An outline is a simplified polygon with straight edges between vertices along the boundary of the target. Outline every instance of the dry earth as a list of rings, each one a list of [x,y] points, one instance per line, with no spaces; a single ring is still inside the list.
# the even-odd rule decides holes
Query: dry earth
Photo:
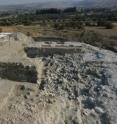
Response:
[[[55,55],[46,57],[28,58],[23,50],[27,45],[31,45],[32,41],[28,39],[17,43],[11,42],[10,47],[7,42],[5,46],[0,46],[0,62],[22,62],[25,66],[25,64],[37,66],[36,67],[38,74],[38,79],[37,84],[33,84],[26,82],[19,82],[0,79],[0,85],[1,89],[0,94],[0,124],[117,124],[117,55],[113,52],[101,49],[85,44],[77,43],[79,47],[80,51],[79,53],[68,54],[62,55]]]

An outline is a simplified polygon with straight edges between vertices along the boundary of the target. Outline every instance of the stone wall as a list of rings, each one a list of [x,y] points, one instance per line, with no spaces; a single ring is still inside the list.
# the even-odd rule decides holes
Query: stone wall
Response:
[[[2,79],[6,79],[15,81],[24,82],[36,83],[37,81],[37,72],[35,67],[33,66],[24,66],[23,64],[19,63],[0,63],[0,76]]]
[[[67,39],[59,37],[34,37],[32,38],[36,41],[34,42],[40,42],[45,41],[49,42],[47,41],[54,42],[63,42],[63,44],[66,40],[67,42]]]
[[[81,51],[81,48],[77,47],[73,48],[75,47],[68,47],[70,48],[63,47],[59,47],[49,48],[51,47],[45,48],[41,48],[31,47],[28,47],[24,48],[24,50],[26,53],[28,57],[32,58],[46,56],[51,56],[55,54],[63,55],[69,53],[67,54],[73,53],[77,53]]]

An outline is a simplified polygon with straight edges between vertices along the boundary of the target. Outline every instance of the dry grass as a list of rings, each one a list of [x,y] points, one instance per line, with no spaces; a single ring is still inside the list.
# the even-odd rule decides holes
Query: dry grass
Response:
[[[2,30],[2,32],[16,32],[17,30],[15,26],[0,26],[0,27]]]
[[[117,37],[117,27],[116,26],[112,29],[106,29],[103,27],[86,27],[85,29],[87,30],[94,31],[101,34],[102,35],[106,37]]]
[[[1,27],[3,32],[21,32],[25,34],[27,34],[28,31],[30,33],[32,37],[46,36],[50,36],[50,37],[54,36],[67,38],[71,40],[74,39],[72,40],[77,40],[81,32],[80,30],[69,30],[57,31],[53,29],[48,27],[44,27],[39,25],[35,25],[29,26],[17,25],[19,26],[3,26]],[[85,30],[92,31],[96,32],[107,38],[110,37],[117,37],[117,28],[116,26],[112,29],[106,29],[103,27],[85,27]]]
[[[58,31],[51,29],[53,28],[43,27],[39,25],[29,26],[18,25],[20,26],[1,26],[0,28],[2,28],[2,32],[21,32],[25,34],[27,34],[27,32],[30,32],[31,36],[35,37],[42,36],[55,36],[66,37],[70,38],[77,37],[79,35],[80,31],[70,30]]]

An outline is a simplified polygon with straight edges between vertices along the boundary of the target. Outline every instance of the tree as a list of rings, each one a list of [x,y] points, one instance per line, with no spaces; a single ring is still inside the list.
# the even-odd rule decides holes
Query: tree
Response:
[[[56,8],[50,8],[48,9],[44,9],[36,10],[36,15],[41,14],[60,14],[61,12],[61,10]]]
[[[76,7],[72,7],[64,9],[64,12],[67,13],[76,12],[77,11]]]
[[[55,23],[54,26],[55,29],[58,30],[63,30],[64,29],[64,25],[63,24]]]

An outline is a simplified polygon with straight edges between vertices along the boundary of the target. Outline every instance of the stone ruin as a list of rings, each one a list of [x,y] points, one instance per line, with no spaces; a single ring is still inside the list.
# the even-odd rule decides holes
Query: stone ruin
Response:
[[[14,60],[12,60],[12,55],[11,58],[9,58],[9,56],[5,54],[5,58],[7,59],[3,60],[2,59],[0,60],[0,78],[2,78],[2,79],[12,80],[12,81],[19,81],[19,82],[30,82],[30,83],[37,83],[37,71],[36,71],[36,67],[32,65],[30,66],[30,65],[28,65],[27,64],[25,65],[22,62],[15,62]],[[30,37],[27,37],[25,34],[22,34],[23,33],[17,32],[17,33],[0,33],[0,49],[1,51],[0,52],[2,52],[4,49],[1,48],[6,48],[5,50],[7,50],[7,47],[8,47],[8,49],[12,50],[12,46],[16,43],[17,43],[17,46],[20,45],[19,47],[21,47],[22,50],[24,50],[22,48],[23,47],[23,44],[26,44],[28,42],[28,43],[33,40]],[[18,55],[18,50],[16,49],[15,52],[14,52],[16,55],[15,56],[16,56],[16,60],[20,56]],[[1,57],[2,57],[2,54],[1,54]],[[7,58],[9,58],[8,61]],[[10,62],[9,62],[9,59],[10,59]],[[11,52],[12,53],[12,51]],[[21,46],[22,45],[22,46]],[[4,46],[4,47],[3,47]],[[10,51],[9,51],[10,52]],[[6,52],[7,53],[7,52]],[[13,56],[14,56],[14,55]],[[4,58],[4,57],[3,57]],[[20,61],[20,60],[19,61]]]
[[[44,118],[44,121],[40,121],[44,124],[89,124],[116,124],[117,120],[116,116],[117,114],[117,82],[117,58],[116,54],[110,51],[102,50],[98,48],[85,44],[77,43],[80,45],[75,47],[73,42],[69,42],[74,45],[73,46],[51,47],[53,46],[44,47],[39,45],[32,41],[34,43],[29,45],[31,46],[24,46],[22,50],[26,53],[25,58],[30,61],[33,65],[25,65],[21,63],[9,62],[0,62],[0,77],[4,79],[15,81],[23,82],[38,83],[38,93],[37,90],[35,96],[24,87],[20,89],[25,89],[26,93],[22,99],[22,94],[21,96],[17,96],[16,100],[20,101],[13,105],[17,108],[19,106],[23,109],[18,109],[24,111],[22,115],[22,111],[18,111],[18,115],[19,116],[13,116],[15,121],[19,120],[21,116],[25,124],[27,118],[27,124],[33,124],[35,119],[37,123],[43,118]],[[43,79],[38,77],[40,69],[42,69],[43,73]],[[44,68],[40,68],[40,59],[43,63]],[[14,106],[12,115],[17,115],[17,109],[14,113]],[[5,117],[8,117],[12,114],[5,113]],[[10,122],[5,118],[5,122]],[[42,115],[45,110],[46,114]],[[25,103],[22,104],[21,100]],[[50,109],[46,109],[50,107]],[[32,117],[34,114],[34,118]],[[44,117],[48,117],[45,119]]]
[[[37,72],[35,67],[33,66],[24,66],[23,64],[19,63],[0,63],[0,76],[2,79],[6,79],[14,81],[24,82],[37,83]]]
[[[25,48],[24,49],[25,53],[26,51],[27,56],[31,58],[40,57],[44,57],[45,55],[45,57],[49,56],[53,56],[55,54],[63,55],[68,54],[77,53],[81,51],[82,50],[78,47],[74,47],[76,48],[72,47],[67,48],[65,47],[44,47],[40,48],[34,47],[27,47]]]

